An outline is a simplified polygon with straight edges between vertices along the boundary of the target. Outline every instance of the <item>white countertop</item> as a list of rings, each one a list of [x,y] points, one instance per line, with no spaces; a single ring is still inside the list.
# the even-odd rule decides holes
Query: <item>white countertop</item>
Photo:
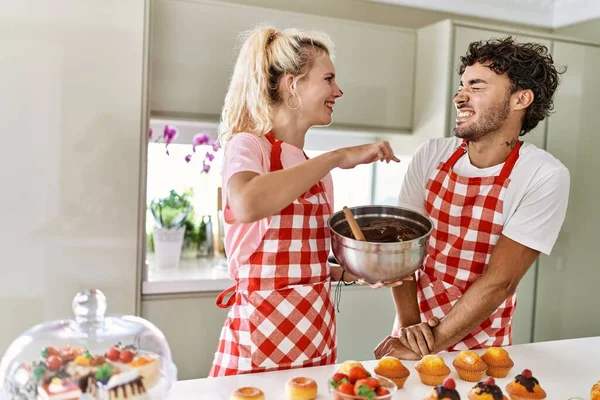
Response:
[[[229,278],[226,261],[224,257],[218,256],[207,258],[199,258],[189,255],[183,255],[178,268],[170,268],[158,269],[154,263],[153,254],[148,254],[147,258],[145,275],[142,285],[142,295],[170,294],[179,293],[204,292],[221,291],[235,284],[235,281]]]
[[[515,364],[508,377],[503,379],[496,379],[496,383],[503,389],[518,374],[524,369],[530,369],[547,393],[547,400],[565,400],[578,397],[585,400],[589,399],[590,389],[594,383],[600,380],[600,337],[587,338],[519,345],[506,348]],[[319,387],[318,399],[330,399],[328,392],[327,382],[336,370],[337,366],[326,366],[282,371],[215,378],[180,381],[175,383],[169,394],[168,400],[194,400],[198,399],[209,400],[215,399],[228,400],[232,391],[242,386],[255,386],[264,391],[267,400],[286,400],[284,388],[285,382],[290,378],[298,376],[307,376],[316,380]],[[404,361],[411,373],[403,389],[397,391],[392,399],[407,399],[414,400],[423,399],[432,388],[421,383],[413,366],[414,362]],[[440,353],[452,371],[451,376],[455,379],[461,399],[467,399],[467,393],[475,384],[460,380],[451,364],[455,353]],[[362,362],[371,373],[377,361]],[[484,350],[478,350],[479,355]]]

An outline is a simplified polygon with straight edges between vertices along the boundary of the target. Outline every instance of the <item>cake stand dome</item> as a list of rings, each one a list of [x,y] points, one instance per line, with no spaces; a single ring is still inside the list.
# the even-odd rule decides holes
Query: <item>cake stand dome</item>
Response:
[[[177,371],[172,361],[170,348],[163,333],[149,321],[135,316],[105,316],[107,305],[106,296],[99,290],[91,290],[77,293],[72,302],[72,308],[75,316],[75,320],[60,320],[39,324],[24,332],[9,346],[0,363],[0,400],[70,399],[97,400],[146,400],[165,399],[172,384],[176,379]]]

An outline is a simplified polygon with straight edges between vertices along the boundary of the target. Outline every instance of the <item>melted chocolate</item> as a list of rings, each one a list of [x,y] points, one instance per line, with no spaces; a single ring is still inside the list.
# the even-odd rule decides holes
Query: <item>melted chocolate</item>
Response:
[[[398,219],[394,218],[388,218],[380,217],[372,218],[366,217],[357,219],[357,221],[365,237],[366,241],[380,243],[391,243],[412,240],[422,235],[421,233],[406,225]],[[355,239],[348,225],[340,230],[340,234],[346,237]]]
[[[456,390],[452,390],[440,385],[435,388],[435,389],[438,399],[460,400],[460,396]]]
[[[494,400],[503,400],[503,394],[500,388],[496,385],[487,385],[482,382],[480,382],[474,387],[480,389],[480,394],[491,394]]]
[[[524,386],[527,390],[529,392],[533,393],[534,391],[534,387],[537,383],[539,386],[539,381],[535,378],[534,377],[526,378],[520,374],[515,377],[515,382],[519,383]]]

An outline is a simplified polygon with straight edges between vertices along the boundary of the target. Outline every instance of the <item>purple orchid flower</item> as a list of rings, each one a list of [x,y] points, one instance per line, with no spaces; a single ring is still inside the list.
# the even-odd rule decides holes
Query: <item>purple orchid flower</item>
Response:
[[[213,142],[212,145],[213,151],[216,152],[221,148],[221,146],[219,142]]]
[[[212,162],[214,160],[215,156],[212,154],[208,152],[207,151],[205,158],[209,160],[209,162]]]
[[[169,125],[165,125],[163,136],[164,138],[165,144],[168,145],[174,141],[178,135],[178,129]]]
[[[203,163],[203,171],[204,173],[208,173],[210,172],[211,166],[209,164]]]
[[[152,141],[153,134],[153,130],[151,126],[149,129],[148,137],[150,141],[151,139]]]
[[[189,154],[185,156],[185,160],[187,164],[188,163],[191,161],[192,156],[193,155]]]
[[[209,136],[205,133],[199,133],[201,134],[196,134],[193,139],[193,149],[194,153],[196,151],[196,147],[201,145],[208,144],[210,140]]]

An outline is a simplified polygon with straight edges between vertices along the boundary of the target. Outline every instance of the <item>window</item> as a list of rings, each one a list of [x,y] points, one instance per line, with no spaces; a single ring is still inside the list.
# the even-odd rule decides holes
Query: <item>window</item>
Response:
[[[194,209],[194,221],[196,230],[203,216],[210,215],[213,222],[213,234],[217,233],[217,221],[218,189],[221,184],[221,169],[223,150],[216,152],[209,174],[201,173],[203,157],[207,150],[213,150],[210,146],[197,146],[196,153],[190,162],[186,163],[185,156],[192,153],[192,142],[195,134],[204,132],[216,140],[216,124],[182,121],[151,120],[151,125],[155,137],[162,135],[165,123],[174,126],[178,129],[179,135],[174,143],[169,145],[169,156],[165,151],[165,145],[161,143],[150,143],[148,147],[147,186],[147,204],[153,199],[166,196],[171,189],[181,193],[189,189],[193,189],[192,205]],[[402,155],[410,151],[401,151],[401,141],[392,142],[395,151],[401,159],[402,163],[378,163],[358,166],[350,170],[334,169],[332,175],[334,186],[334,210],[339,211],[344,206],[356,206],[370,204],[397,204],[397,198],[402,180],[411,157]],[[305,151],[310,158],[338,148],[375,142],[378,138],[374,133],[339,131],[323,128],[312,128],[306,136]],[[148,235],[152,232],[154,224],[152,214],[148,210],[146,226]]]

